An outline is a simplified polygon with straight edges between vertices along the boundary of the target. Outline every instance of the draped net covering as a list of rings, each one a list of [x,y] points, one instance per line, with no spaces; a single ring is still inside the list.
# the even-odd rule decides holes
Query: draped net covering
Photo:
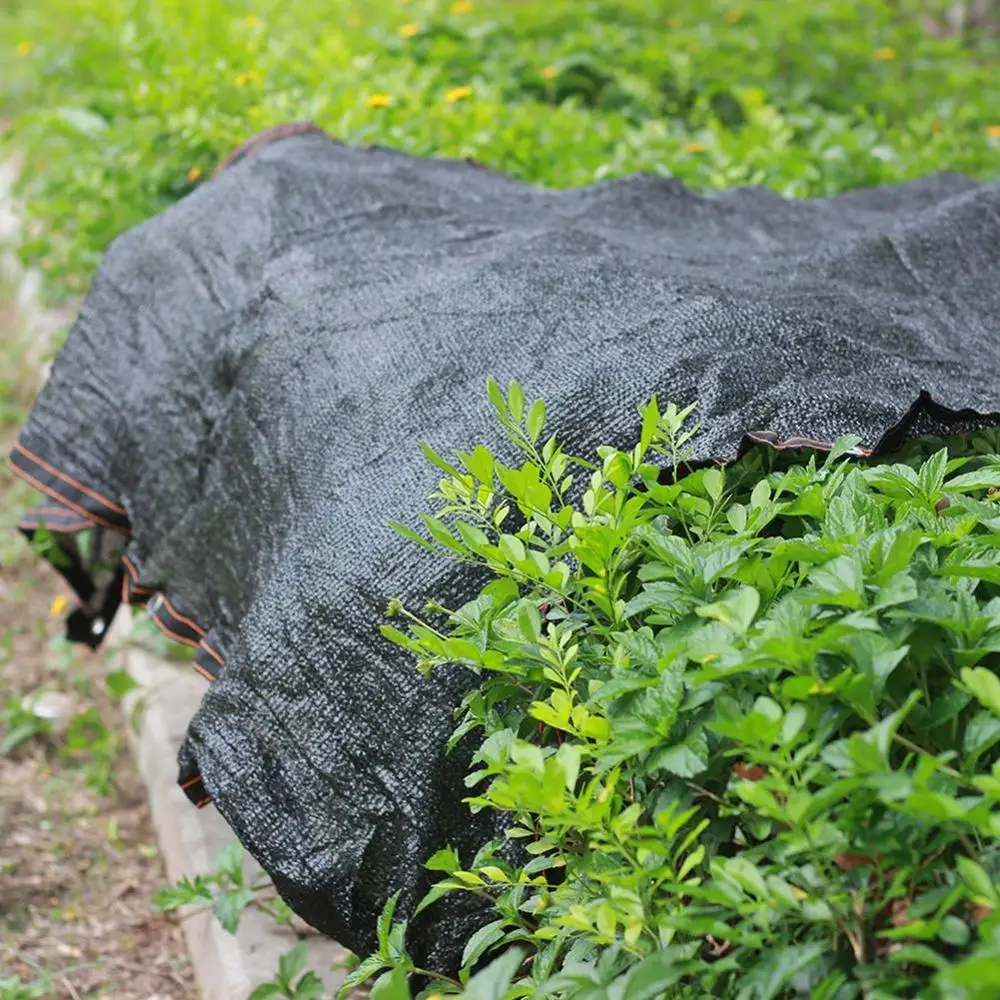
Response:
[[[195,668],[212,678],[180,754],[180,782],[196,804],[212,801],[304,919],[360,952],[372,946],[375,917],[389,893],[402,888],[404,912],[430,884],[421,862],[445,843],[470,851],[503,828],[502,821],[470,814],[461,801],[467,753],[444,754],[456,703],[471,677],[453,668],[428,681],[377,632],[389,597],[419,606],[427,595],[453,605],[473,595],[478,580],[395,536],[388,519],[415,525],[438,476],[419,454],[421,440],[446,453],[481,442],[501,446],[483,389],[486,377],[519,379],[530,396],[546,399],[553,428],[576,454],[605,443],[629,447],[638,436],[637,406],[656,392],[662,401],[701,401],[697,459],[732,458],[753,442],[822,447],[847,432],[875,450],[926,432],[961,431],[997,423],[1000,370],[1000,188],[950,175],[814,201],[789,201],[757,188],[698,195],[674,180],[637,176],[570,191],[544,191],[472,165],[348,147],[294,127],[245,147],[212,182],[114,242],[11,458],[14,469],[51,495],[23,527],[49,526],[71,555],[63,568],[84,602],[69,624],[76,637],[97,642],[122,590],[178,638],[198,647]],[[413,950],[425,966],[449,967],[482,914],[468,900],[438,904],[414,924]],[[105,571],[69,541],[83,524],[99,524]]]

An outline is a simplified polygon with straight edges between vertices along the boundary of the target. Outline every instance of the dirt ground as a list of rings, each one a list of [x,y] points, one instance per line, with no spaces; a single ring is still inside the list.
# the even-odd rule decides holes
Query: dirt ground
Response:
[[[0,742],[9,733],[22,698],[40,690],[54,694],[53,705],[84,721],[63,732],[67,718],[55,722],[53,733],[34,735],[0,760],[0,997],[114,998],[120,1000],[193,997],[197,995],[177,919],[155,913],[149,900],[166,877],[156,846],[144,792],[125,744],[125,718],[107,689],[106,675],[118,667],[112,654],[95,653],[61,642],[61,622],[51,614],[54,600],[72,597],[55,572],[35,560],[24,543],[13,543],[9,535],[0,546]],[[9,512],[16,503],[11,475],[0,472],[0,507]],[[19,977],[26,991],[5,993],[5,979]],[[0,452],[7,443],[0,434]]]

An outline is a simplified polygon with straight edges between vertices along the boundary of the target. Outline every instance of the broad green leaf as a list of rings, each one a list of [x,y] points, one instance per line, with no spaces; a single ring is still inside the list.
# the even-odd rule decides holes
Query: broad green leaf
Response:
[[[1000,467],[994,466],[956,476],[946,482],[945,487],[948,491],[961,493],[990,488],[1000,487]]]
[[[235,934],[238,929],[243,914],[254,900],[254,890],[248,886],[242,886],[236,890],[220,894],[216,896],[213,906],[213,911],[223,928],[231,934]]]
[[[497,958],[470,979],[462,995],[464,1000],[504,1000],[505,995],[524,958],[524,949],[514,947],[510,949]],[[372,1000],[378,1000],[373,995]]]
[[[702,480],[702,484],[709,496],[714,502],[718,503],[722,495],[724,488],[724,474],[720,469],[713,467],[705,470]]]
[[[279,976],[288,982],[292,982],[306,967],[308,960],[308,952],[305,944],[299,944],[279,958]]]
[[[662,949],[647,956],[629,971],[620,1000],[658,1000],[669,995],[669,989],[692,971],[692,962],[690,956],[680,949],[675,947]]]
[[[817,599],[819,603],[855,608],[864,607],[864,575],[860,559],[856,556],[845,555],[833,559],[812,570],[808,579],[817,592]]]
[[[389,972],[385,973],[374,982],[369,995],[371,1000],[413,1000],[408,983],[408,978],[405,968],[398,967]]]
[[[461,863],[458,855],[454,848],[448,847],[440,849],[436,852],[425,862],[424,867],[433,871],[440,871],[449,874],[453,873],[461,868]]]
[[[464,969],[472,966],[495,944],[504,938],[507,924],[504,919],[498,919],[483,926],[470,937],[466,944],[462,955],[461,964]]]
[[[742,979],[745,984],[739,996],[748,1000],[773,1000],[782,995],[793,979],[810,966],[820,963],[829,950],[826,942],[810,941],[786,947],[773,948],[764,952],[750,974]]]
[[[1000,680],[994,672],[983,666],[973,668],[963,668],[960,672],[961,681],[964,685],[982,705],[996,716],[1000,716]]]
[[[378,972],[385,967],[385,963],[379,955],[372,955],[361,961],[357,968],[348,974],[338,990],[337,1000],[344,1000],[353,989],[361,985]]]
[[[760,606],[760,594],[752,587],[742,587],[721,600],[709,605],[704,605],[695,609],[700,617],[713,619],[719,621],[736,634],[741,635],[748,631]]]
[[[117,670],[108,673],[105,677],[105,684],[111,696],[116,699],[120,699],[133,690],[139,687],[139,685],[126,670]]]
[[[248,1000],[270,1000],[282,997],[283,993],[282,987],[274,983],[266,983],[256,987],[249,995]]]
[[[1000,889],[980,864],[965,856],[959,855],[955,862],[959,875],[974,898],[982,898],[994,904],[1000,902]]]
[[[691,778],[703,772],[708,767],[708,744],[703,732],[696,730],[682,743],[671,746],[655,752],[650,758],[646,768],[651,772],[659,769],[663,769],[679,777]]]

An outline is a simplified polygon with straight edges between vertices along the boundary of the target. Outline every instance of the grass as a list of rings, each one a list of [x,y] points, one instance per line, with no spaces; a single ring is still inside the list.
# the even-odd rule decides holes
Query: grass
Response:
[[[824,1],[807,4],[721,0],[590,0],[572,4],[522,0],[416,0],[375,5],[353,0],[211,0],[195,5],[130,0],[24,0],[0,16],[0,86],[13,126],[9,138],[29,155],[22,191],[35,222],[23,254],[49,274],[51,291],[74,295],[86,285],[110,239],[160,210],[204,181],[228,150],[266,125],[309,118],[349,143],[383,143],[421,155],[471,156],[526,180],[553,186],[579,185],[640,170],[675,176],[700,189],[759,183],[794,197],[832,194],[852,187],[893,182],[948,168],[986,179],[1000,173],[1000,43],[989,33],[933,37],[927,30],[946,3]]]

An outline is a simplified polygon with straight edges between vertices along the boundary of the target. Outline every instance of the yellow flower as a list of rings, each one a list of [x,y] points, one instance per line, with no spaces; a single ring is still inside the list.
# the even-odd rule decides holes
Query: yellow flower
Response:
[[[876,50],[874,54],[875,59],[879,61],[891,61],[895,60],[897,54],[894,48],[886,46]]]
[[[986,130],[989,138],[1000,140],[1000,124],[993,124],[995,125],[988,126]]]
[[[376,93],[371,95],[367,99],[367,106],[371,108],[387,108],[392,106],[394,102],[390,95],[382,93]]]
[[[408,23],[401,26],[398,30],[398,34],[402,37],[406,39],[412,38],[418,34],[420,29],[418,25],[414,23]]]
[[[728,10],[725,15],[725,19],[728,23],[733,24],[738,23],[742,17],[742,12],[739,10]]]
[[[456,16],[462,16],[470,13],[473,9],[473,3],[469,0],[456,0],[456,2],[451,5],[450,10],[451,13]]]
[[[553,66],[546,66],[541,71],[541,77],[546,80],[554,80],[558,74],[558,70]]]
[[[34,44],[29,41],[25,40],[18,43],[16,47],[16,52],[19,57],[24,58],[31,54],[34,48]]]
[[[260,73],[256,70],[249,70],[238,74],[235,79],[236,86],[241,88],[260,80]]]
[[[53,617],[59,617],[68,607],[68,600],[63,596],[59,594],[52,602],[50,608],[50,615]]]
[[[254,14],[249,14],[244,17],[244,24],[251,29],[259,29],[262,25],[262,21],[260,17]]]
[[[192,183],[198,180],[201,176],[202,172],[200,168],[195,166],[188,171],[186,176],[188,181]]]
[[[684,148],[684,152],[692,154],[698,154],[706,152],[706,147],[704,144],[697,142],[690,142]]]
[[[470,96],[473,92],[471,86],[465,85],[450,89],[446,94],[445,98],[448,103],[456,103]]]

